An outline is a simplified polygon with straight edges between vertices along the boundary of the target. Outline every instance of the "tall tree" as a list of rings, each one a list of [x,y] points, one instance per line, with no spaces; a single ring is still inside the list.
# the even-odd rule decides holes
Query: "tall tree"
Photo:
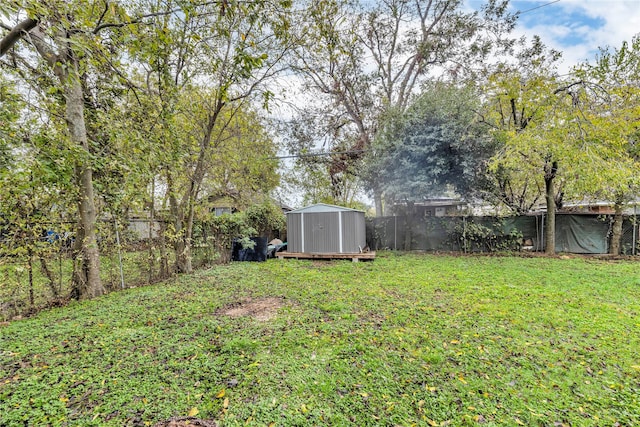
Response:
[[[100,33],[108,19],[119,19],[120,8],[103,2],[89,7],[78,2],[55,1],[46,3],[26,1],[28,2],[6,4],[3,11],[11,16],[28,16],[12,26],[3,24],[4,28],[10,29],[1,42],[0,54],[6,54],[20,40],[26,40],[57,80],[62,96],[59,100],[63,106],[69,139],[78,150],[73,157],[77,189],[78,223],[76,238],[80,256],[74,266],[74,288],[76,297],[94,297],[105,292],[100,276],[100,262],[96,231],[96,220],[97,216],[93,177],[92,155],[85,116],[83,77],[89,52],[98,50],[103,40]],[[28,65],[26,55],[13,51],[13,64]],[[28,67],[35,70],[39,65]]]
[[[573,73],[561,79],[544,65],[544,56],[532,61],[537,55],[530,55],[527,61],[535,66],[536,74],[524,74],[514,69],[515,74],[500,72],[492,77],[490,109],[486,116],[495,127],[494,134],[504,146],[495,157],[493,165],[498,177],[511,188],[521,185],[520,198],[510,198],[504,186],[497,185],[503,201],[515,205],[524,201],[527,189],[539,188],[546,200],[545,253],[555,253],[555,210],[567,199],[581,200],[587,196],[612,198],[616,208],[610,252],[619,254],[622,220],[621,211],[626,200],[638,190],[637,130],[639,117],[637,80],[638,58],[637,39],[632,46],[625,45],[618,50],[603,49],[595,65],[584,64]]]
[[[266,125],[260,117],[260,113],[245,106],[245,109],[236,112],[220,138],[221,142],[212,152],[208,164],[208,173],[202,187],[203,199],[219,197],[230,197],[238,207],[246,207],[255,202],[259,202],[273,190],[279,183],[279,176],[277,172],[278,161],[276,157],[277,153],[277,147],[273,138],[267,131]]]
[[[491,129],[498,144],[498,150],[492,162],[494,184],[493,190],[498,199],[517,212],[522,213],[533,207],[540,196],[544,197],[546,206],[545,237],[545,253],[555,253],[555,210],[562,203],[563,193],[562,188],[556,188],[561,160],[570,165],[571,147],[564,141],[562,133],[568,100],[563,90],[557,90],[560,84],[556,69],[556,63],[560,54],[554,51],[548,51],[537,36],[530,45],[519,53],[516,62],[499,64],[490,76],[486,85],[487,101],[482,113],[482,119]]]
[[[484,175],[484,168],[493,151],[493,141],[479,121],[476,113],[479,109],[480,99],[473,88],[440,83],[428,87],[399,118],[400,123],[386,126],[388,134],[383,137],[387,144],[378,156],[379,162],[368,165],[380,177],[381,187],[390,202],[416,201],[449,192],[455,192],[464,196],[469,196],[477,192],[476,188]]]
[[[594,63],[583,63],[574,70],[574,79],[569,86],[574,100],[574,121],[580,124],[582,149],[590,153],[587,163],[580,165],[583,171],[578,178],[571,181],[577,192],[590,196],[610,200],[614,205],[614,216],[609,252],[615,255],[620,254],[622,235],[623,209],[640,191],[640,132],[640,89],[637,85],[640,81],[640,36],[635,36],[630,43],[624,42],[620,48],[601,48]]]
[[[185,13],[184,9],[177,6],[173,9],[160,9],[143,0],[124,3],[114,3],[104,0],[86,1],[82,0],[42,2],[28,0],[24,2],[2,3],[3,12],[16,21],[14,25],[2,24],[8,32],[2,39],[0,53],[9,58],[2,65],[15,68],[25,80],[34,79],[38,82],[47,82],[38,89],[46,93],[60,94],[52,97],[59,104],[61,111],[53,111],[54,107],[50,105],[51,119],[62,118],[66,126],[67,136],[71,144],[63,157],[65,161],[74,164],[78,223],[76,231],[76,245],[73,280],[73,296],[80,298],[97,296],[105,292],[100,277],[100,261],[96,230],[99,206],[95,183],[97,177],[113,176],[114,169],[106,158],[112,154],[108,132],[101,127],[110,122],[102,119],[106,104],[113,102],[115,93],[113,83],[123,78],[122,57],[127,50],[123,47],[128,44],[155,43],[155,39],[141,40],[137,25],[163,15]]]
[[[289,1],[266,0],[253,2],[222,2],[215,7],[211,4],[193,5],[185,12],[185,16],[163,14],[144,30],[155,39],[155,44],[143,46],[134,53],[146,71],[147,94],[155,97],[154,128],[165,134],[158,139],[157,151],[164,164],[162,178],[166,187],[172,227],[172,239],[176,256],[176,267],[179,272],[191,272],[191,251],[194,219],[202,196],[206,178],[214,171],[212,162],[214,154],[234,138],[229,136],[236,119],[243,111],[248,112],[250,103],[258,101],[266,106],[273,95],[264,84],[284,69],[281,63],[287,40],[288,20],[287,10],[290,6]]]
[[[484,105],[479,112],[481,122],[485,124],[496,140],[496,144],[501,147],[505,145],[510,136],[518,134],[526,130],[528,126],[543,119],[546,106],[550,99],[544,87],[558,77],[557,64],[560,57],[560,52],[547,49],[538,36],[534,37],[528,45],[526,39],[517,44],[519,49],[511,60],[499,63],[490,67],[488,76],[482,89],[485,93]],[[495,162],[488,176],[487,187],[480,192],[481,198],[495,203],[502,204],[515,213],[520,214],[531,212],[544,194],[544,186],[534,177],[538,174],[528,175],[519,172],[521,168],[518,164],[510,165],[504,162]]]
[[[479,122],[476,113],[479,109],[480,100],[473,88],[440,83],[428,87],[402,115],[398,117],[398,123],[388,123],[381,140],[386,141],[385,146],[379,145],[374,160],[368,162],[369,174],[375,174],[388,203],[405,205],[407,221],[411,221],[414,203],[431,197],[454,193],[471,197],[483,179],[486,165],[493,151],[493,140]],[[405,236],[405,250],[410,250],[412,235],[408,232]],[[412,228],[408,223],[407,230]]]
[[[0,43],[0,55],[8,59],[2,65],[16,69],[26,81],[33,76],[47,81],[39,89],[57,102],[61,109],[69,140],[72,144],[64,156],[65,161],[74,164],[77,198],[78,225],[76,233],[79,258],[74,269],[75,297],[93,297],[105,292],[101,282],[96,227],[100,196],[112,214],[126,211],[135,195],[117,190],[154,183],[160,169],[171,209],[178,271],[191,272],[190,249],[196,205],[214,153],[230,138],[227,130],[237,112],[249,111],[247,105],[257,99],[266,105],[273,95],[262,84],[277,73],[288,26],[289,1],[268,0],[252,2],[220,1],[139,0],[117,4],[106,0],[37,2],[30,1],[1,4],[2,12],[14,19],[14,25],[2,24],[6,32]],[[140,107],[138,117],[125,117],[121,111],[124,95],[133,97]],[[257,133],[255,138],[262,144],[265,138]],[[60,117],[51,107],[50,118]],[[188,105],[188,96],[198,105]]]
[[[433,73],[459,79],[469,75],[475,63],[511,44],[502,45],[502,37],[513,28],[515,17],[508,14],[505,1],[490,1],[478,12],[465,12],[461,1],[439,0],[429,2],[398,0],[386,0],[360,5],[344,1],[314,2],[307,7],[307,13],[299,27],[300,39],[307,40],[296,53],[295,68],[305,76],[305,89],[318,94],[314,101],[321,111],[331,110],[334,120],[327,120],[327,134],[340,137],[330,149],[353,154],[351,158],[337,157],[344,165],[329,170],[336,173],[348,167],[349,162],[358,161],[363,150],[369,150],[387,115],[403,112],[422,81],[433,79]],[[368,182],[368,186],[375,196],[377,211],[381,213],[381,192],[376,180]]]

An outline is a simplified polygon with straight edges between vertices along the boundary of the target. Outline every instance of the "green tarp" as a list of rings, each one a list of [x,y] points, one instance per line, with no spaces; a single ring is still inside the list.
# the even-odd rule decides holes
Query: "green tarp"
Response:
[[[544,250],[544,215],[528,215],[501,218],[491,217],[407,217],[403,216],[374,218],[367,223],[368,244],[373,249],[390,249],[405,250],[406,230],[411,230],[410,249],[429,251],[491,251],[491,244],[484,244],[464,240],[465,230],[473,230],[474,225],[481,226],[482,230],[490,229],[492,233],[492,244],[509,241],[511,233],[520,233],[522,246],[527,246],[529,250],[540,251]],[[606,215],[558,214],[556,218],[556,252],[562,252],[584,254],[604,254],[608,252],[611,224],[611,217]],[[633,237],[634,229],[632,216],[624,220],[622,247],[624,254],[632,254],[634,241]]]

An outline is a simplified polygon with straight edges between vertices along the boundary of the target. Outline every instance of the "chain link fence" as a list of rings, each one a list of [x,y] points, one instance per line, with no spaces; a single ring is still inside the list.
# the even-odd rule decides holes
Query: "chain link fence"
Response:
[[[24,223],[20,228],[6,224],[0,228],[0,320],[6,320],[30,314],[42,308],[65,304],[71,295],[72,271],[74,252],[74,223],[61,221],[55,222]],[[122,225],[117,221],[98,221],[98,237],[100,249],[101,278],[107,292],[158,282],[174,275],[175,252],[166,234],[167,224],[161,221],[135,218]],[[230,253],[225,238],[215,235],[206,224],[195,224],[194,240],[192,250],[192,264],[195,269],[229,261]]]

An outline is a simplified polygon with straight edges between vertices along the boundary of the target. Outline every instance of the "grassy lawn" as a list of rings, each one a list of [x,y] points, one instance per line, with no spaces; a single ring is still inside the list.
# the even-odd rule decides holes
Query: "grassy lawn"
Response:
[[[640,425],[640,263],[629,261],[503,257],[462,257],[384,253],[371,263],[290,261],[233,264],[204,271],[163,284],[127,290],[96,299],[40,313],[36,317],[0,326],[0,425],[152,425],[175,415],[217,420],[220,425],[346,425],[627,426]],[[273,317],[265,318],[256,309],[247,316],[229,316],[262,300],[281,305]]]

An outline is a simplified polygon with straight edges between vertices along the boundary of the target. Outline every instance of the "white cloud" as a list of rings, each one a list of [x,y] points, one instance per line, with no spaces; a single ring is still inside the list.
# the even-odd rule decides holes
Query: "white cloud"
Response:
[[[572,66],[584,61],[594,59],[599,47],[619,48],[624,41],[630,42],[635,35],[640,32],[640,2],[636,0],[562,0],[556,3],[545,6],[522,15],[517,31],[530,36],[538,34],[548,46],[563,52],[563,61],[562,70],[568,70]],[[516,9],[524,3],[516,1],[512,4]],[[549,1],[540,2],[541,6]],[[533,3],[527,2],[528,7]]]

